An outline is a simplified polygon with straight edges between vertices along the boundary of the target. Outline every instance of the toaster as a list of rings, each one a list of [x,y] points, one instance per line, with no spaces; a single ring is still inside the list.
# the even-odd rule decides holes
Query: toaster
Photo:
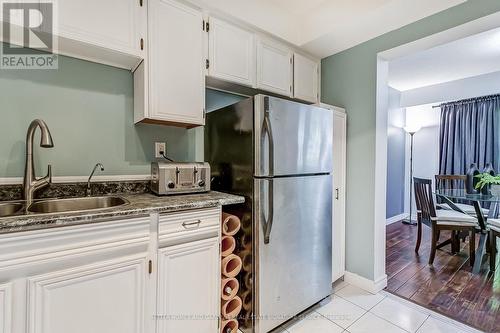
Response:
[[[158,195],[184,194],[206,192],[210,191],[210,165],[207,163],[189,163],[167,162],[153,162],[151,165],[151,190]]]

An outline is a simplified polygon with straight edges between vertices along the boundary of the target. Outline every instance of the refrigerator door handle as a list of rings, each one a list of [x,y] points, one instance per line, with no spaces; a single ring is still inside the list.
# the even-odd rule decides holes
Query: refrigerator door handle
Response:
[[[274,176],[274,142],[272,129],[271,124],[269,117],[270,113],[269,106],[269,97],[265,97],[264,102],[264,115],[262,131],[262,144],[267,133],[269,144],[268,155],[269,161],[269,176]]]
[[[269,244],[270,242],[270,237],[273,224],[274,212],[273,213],[274,208],[273,195],[273,179],[266,179],[269,183],[268,203],[268,218],[267,222],[264,223],[263,234],[264,232],[264,244]],[[263,221],[265,221],[265,218],[263,218]]]

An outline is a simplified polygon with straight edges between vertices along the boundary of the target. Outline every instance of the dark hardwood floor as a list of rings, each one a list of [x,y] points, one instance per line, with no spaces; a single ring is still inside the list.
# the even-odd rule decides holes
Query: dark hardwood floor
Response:
[[[498,257],[496,273],[490,273],[487,260],[483,261],[480,274],[474,275],[469,263],[468,248],[468,242],[462,244],[460,254],[450,255],[450,246],[444,247],[437,252],[433,267],[427,264],[430,250],[430,229],[424,225],[422,243],[418,255],[414,251],[416,236],[416,227],[403,224],[399,222],[387,226],[386,267],[388,278],[387,291],[466,324],[487,332],[500,333],[500,267]],[[441,232],[441,241],[447,238],[449,234]]]

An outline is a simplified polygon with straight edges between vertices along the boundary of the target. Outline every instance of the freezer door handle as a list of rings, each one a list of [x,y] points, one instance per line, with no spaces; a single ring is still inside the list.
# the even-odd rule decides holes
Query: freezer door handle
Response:
[[[274,175],[274,142],[272,128],[270,118],[269,101],[269,97],[264,97],[264,116],[262,130],[262,139],[261,141],[263,146],[264,140],[266,135],[268,136],[269,144],[268,153],[269,173],[270,177]]]
[[[271,179],[267,179],[268,183],[269,182],[267,198],[268,202],[268,216],[267,221],[263,211],[264,210],[261,210],[262,214],[261,219],[263,222],[263,224],[264,244],[269,244],[270,242],[270,237],[273,224],[273,220],[274,216],[273,208],[274,204],[273,199],[273,180]]]

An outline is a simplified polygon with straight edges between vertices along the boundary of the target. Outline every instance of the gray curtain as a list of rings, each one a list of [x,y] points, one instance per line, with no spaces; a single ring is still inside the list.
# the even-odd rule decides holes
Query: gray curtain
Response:
[[[499,172],[499,156],[500,138],[499,129],[500,95],[494,95],[455,102],[443,104],[441,106],[440,141],[440,174],[465,174],[473,162],[481,171],[487,163],[491,163],[497,172]]]

